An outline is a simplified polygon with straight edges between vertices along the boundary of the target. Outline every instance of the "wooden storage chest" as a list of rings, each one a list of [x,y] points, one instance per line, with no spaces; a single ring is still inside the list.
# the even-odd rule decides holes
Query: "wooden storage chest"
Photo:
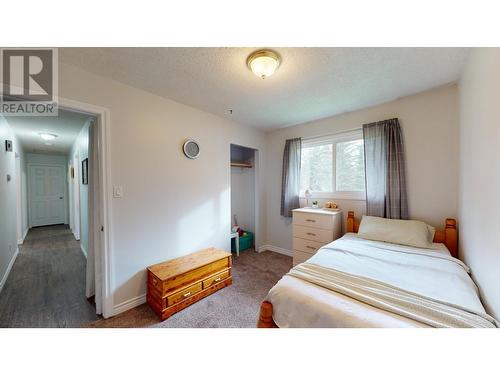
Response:
[[[220,249],[209,248],[175,259],[148,267],[147,290],[147,302],[160,318],[164,320],[177,312],[220,289],[232,284],[231,271],[231,254]]]

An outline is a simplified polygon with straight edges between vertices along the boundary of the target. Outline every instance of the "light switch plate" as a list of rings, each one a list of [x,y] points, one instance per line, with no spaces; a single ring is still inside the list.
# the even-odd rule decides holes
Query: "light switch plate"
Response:
[[[121,185],[117,185],[113,187],[113,197],[116,198],[122,198],[123,196],[123,187]]]

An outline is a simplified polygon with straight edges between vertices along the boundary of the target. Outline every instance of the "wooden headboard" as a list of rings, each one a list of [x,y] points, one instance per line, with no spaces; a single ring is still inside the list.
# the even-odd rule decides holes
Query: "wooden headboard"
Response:
[[[433,241],[433,242],[438,243],[443,243],[448,249],[453,257],[458,258],[458,232],[456,224],[456,220],[452,218],[447,218],[445,221],[445,227],[442,229],[436,229],[435,235]],[[346,232],[350,232],[357,233],[359,228],[360,221],[354,217],[354,211],[348,211],[348,214],[346,226]]]

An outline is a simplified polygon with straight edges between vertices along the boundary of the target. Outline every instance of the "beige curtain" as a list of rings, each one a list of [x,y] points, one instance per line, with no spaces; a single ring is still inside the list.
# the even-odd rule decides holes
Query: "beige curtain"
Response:
[[[101,235],[100,210],[101,205],[99,192],[101,180],[99,174],[99,135],[99,124],[97,120],[90,126],[89,133],[89,157],[88,168],[89,198],[88,202],[89,222],[89,241],[87,258],[86,281],[86,294],[87,298],[95,295],[96,311],[97,314],[102,314],[102,286],[101,247]]]
[[[286,140],[283,157],[282,176],[281,205],[280,215],[284,217],[292,217],[292,210],[300,207],[299,202],[300,178],[301,154],[301,149],[302,145],[301,138],[295,138]]]

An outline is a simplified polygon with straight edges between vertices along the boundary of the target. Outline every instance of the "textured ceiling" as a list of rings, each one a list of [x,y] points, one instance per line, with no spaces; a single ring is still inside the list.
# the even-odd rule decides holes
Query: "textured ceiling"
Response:
[[[282,56],[282,64],[274,75],[264,80],[253,75],[246,66],[246,57],[257,48],[60,48],[60,61],[78,66],[84,69],[206,111],[233,119],[240,123],[267,130],[305,122],[367,107],[426,90],[438,86],[457,81],[468,53],[467,48],[272,48]]]
[[[78,135],[89,117],[88,115],[63,110],[59,110],[59,117],[5,117],[22,145],[25,152],[35,152],[61,154],[68,154]],[[51,145],[46,145],[46,142],[38,134],[42,132],[50,133],[59,136],[55,139],[50,141]]]

